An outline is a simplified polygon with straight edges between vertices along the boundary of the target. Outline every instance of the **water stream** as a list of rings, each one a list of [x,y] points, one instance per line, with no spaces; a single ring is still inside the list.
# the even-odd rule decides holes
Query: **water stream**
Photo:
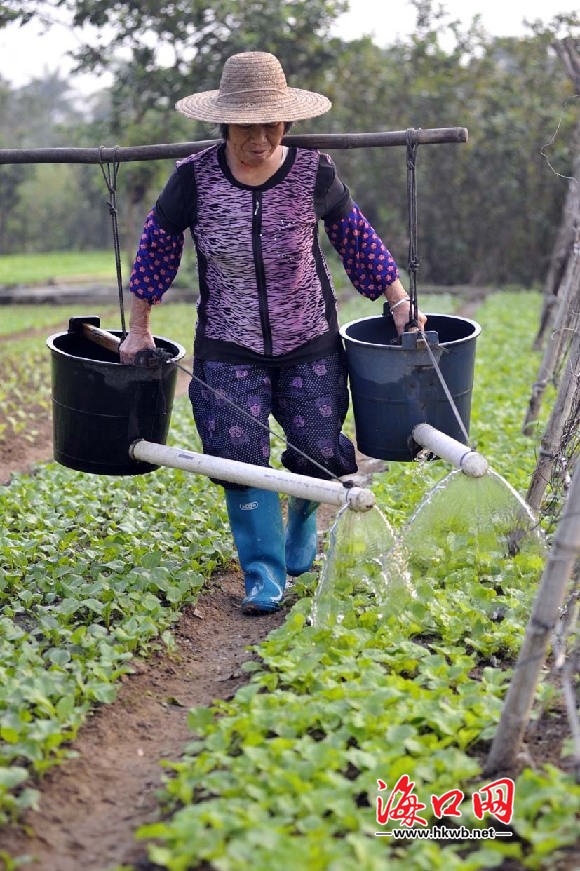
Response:
[[[345,506],[339,513],[329,532],[329,541],[317,589],[313,600],[311,620],[316,627],[332,626],[337,624],[356,625],[361,615],[371,608],[381,613],[387,605],[391,611],[398,601],[404,602],[413,593],[406,570],[394,571],[391,561],[396,539],[391,527],[382,512],[376,506],[364,513],[356,512]]]
[[[503,560],[531,556],[544,558],[546,547],[544,535],[532,510],[504,478],[493,470],[478,478],[469,477],[458,469],[450,473],[428,493],[413,514],[400,535],[398,544],[413,575],[427,572],[436,560],[446,559],[451,569],[457,555],[465,562],[463,555],[467,550],[475,576],[489,578],[500,572]]]
[[[427,494],[400,533],[396,535],[378,506],[365,513],[358,513],[346,508],[342,509],[330,531],[328,546],[312,608],[312,622],[314,626],[357,625],[362,614],[373,608],[380,616],[400,613],[415,596],[415,588],[429,578],[443,579],[458,567],[469,572],[470,580],[499,583],[507,566],[519,562],[525,571],[531,560],[538,569],[543,564],[546,554],[545,538],[537,519],[527,504],[502,476],[490,469],[483,477],[473,478],[457,470],[451,472]]]

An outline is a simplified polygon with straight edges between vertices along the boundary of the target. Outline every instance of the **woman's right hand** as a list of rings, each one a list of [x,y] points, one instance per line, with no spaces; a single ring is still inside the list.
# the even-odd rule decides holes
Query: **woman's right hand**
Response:
[[[155,349],[156,345],[152,335],[150,331],[145,329],[137,329],[131,328],[126,337],[119,347],[119,352],[121,363],[126,364],[133,364],[136,354],[141,351],[147,349]]]

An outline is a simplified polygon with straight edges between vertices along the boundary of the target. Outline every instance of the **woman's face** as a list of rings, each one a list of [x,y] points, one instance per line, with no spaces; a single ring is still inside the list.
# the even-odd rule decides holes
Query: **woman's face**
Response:
[[[260,166],[267,162],[272,156],[280,144],[284,134],[284,121],[274,123],[247,125],[233,124],[229,125],[227,145],[237,161],[249,166],[256,167]]]

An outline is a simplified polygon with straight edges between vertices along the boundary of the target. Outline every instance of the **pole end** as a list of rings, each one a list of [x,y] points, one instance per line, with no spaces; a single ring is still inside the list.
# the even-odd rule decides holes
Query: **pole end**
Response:
[[[459,468],[462,472],[471,477],[482,477],[488,472],[488,465],[487,461],[482,455],[475,451],[468,451],[461,460]]]
[[[354,486],[348,489],[347,492],[346,504],[353,510],[357,512],[367,512],[375,506],[376,500],[374,493],[369,489]]]
[[[130,459],[134,460],[138,460],[139,458],[135,456],[137,447],[140,443],[144,442],[144,439],[138,438],[132,442],[129,446],[128,452]]]

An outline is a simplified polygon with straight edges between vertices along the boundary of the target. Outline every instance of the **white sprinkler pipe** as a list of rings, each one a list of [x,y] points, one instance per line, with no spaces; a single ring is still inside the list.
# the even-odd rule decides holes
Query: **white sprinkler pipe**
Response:
[[[412,432],[412,437],[417,444],[427,449],[437,456],[451,463],[467,475],[471,477],[482,477],[488,472],[488,462],[483,456],[462,443],[450,437],[426,423],[422,423],[415,426]]]
[[[134,442],[129,449],[130,456],[135,460],[143,461],[155,465],[166,466],[190,472],[203,474],[213,478],[288,495],[316,502],[339,506],[347,504],[354,511],[363,512],[371,509],[375,503],[375,495],[368,489],[356,486],[348,487],[337,481],[329,481],[267,467],[263,467],[149,442],[142,439]]]

